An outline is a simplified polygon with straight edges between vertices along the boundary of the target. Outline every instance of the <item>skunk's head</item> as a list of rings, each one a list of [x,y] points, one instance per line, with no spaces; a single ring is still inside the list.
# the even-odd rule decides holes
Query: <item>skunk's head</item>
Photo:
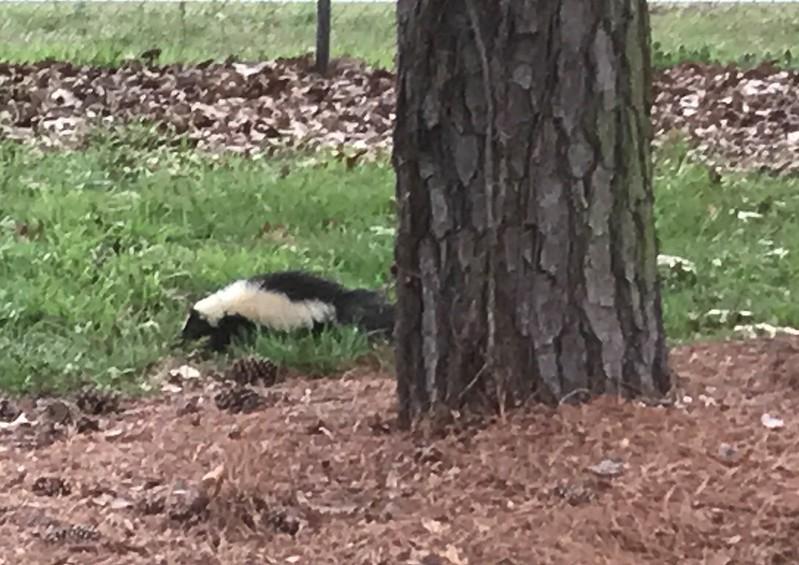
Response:
[[[181,332],[182,340],[194,340],[210,336],[217,332],[222,321],[226,316],[234,312],[237,300],[241,297],[246,285],[238,281],[221,290],[196,302],[190,310]]]
[[[211,335],[214,331],[214,327],[210,321],[199,311],[193,307],[190,311],[185,323],[181,331],[181,338],[184,340],[196,340]]]

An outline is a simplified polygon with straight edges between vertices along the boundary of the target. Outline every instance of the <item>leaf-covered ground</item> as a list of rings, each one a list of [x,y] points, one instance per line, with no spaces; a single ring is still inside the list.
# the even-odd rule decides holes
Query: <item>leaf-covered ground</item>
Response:
[[[228,404],[218,401],[223,385],[182,366],[159,398],[133,402],[85,392],[71,399],[39,399],[0,404],[0,539],[5,559],[21,565],[47,563],[370,564],[507,565],[583,563],[633,564],[694,563],[796,563],[799,559],[799,449],[799,340],[779,340],[695,344],[672,351],[672,364],[679,377],[673,404],[659,407],[605,399],[581,407],[539,408],[511,413],[506,422],[457,422],[407,433],[394,429],[394,385],[389,375],[364,368],[331,381],[291,378],[269,388],[254,385],[247,393],[227,394]],[[243,414],[218,405],[251,409]]]
[[[386,71],[372,70],[354,61],[339,63],[330,79],[322,79],[310,71],[308,59],[299,59],[251,64],[229,63],[210,63],[191,66],[177,64],[163,67],[148,66],[136,60],[118,69],[78,66],[68,63],[0,64],[0,132],[12,139],[45,138],[50,145],[78,146],[93,127],[146,120],[160,124],[170,133],[182,134],[201,149],[247,153],[280,149],[313,149],[320,145],[376,150],[387,147],[390,140],[394,105],[392,75]]]
[[[797,174],[799,170],[799,72],[785,70],[769,64],[764,64],[745,70],[732,66],[685,63],[660,73],[655,84],[655,102],[653,108],[653,119],[657,135],[676,130],[687,133],[696,143],[698,153],[712,162],[738,169]]]
[[[145,120],[159,124],[165,131],[183,136],[201,149],[251,154],[286,149],[348,148],[353,151],[383,151],[390,147],[394,114],[394,77],[389,71],[372,69],[354,60],[338,61],[326,79],[312,72],[307,57],[258,63],[210,62],[197,65],[152,65],[136,60],[117,68],[81,66],[66,63],[0,64],[0,133],[12,139],[33,140],[53,146],[80,147],[94,126]],[[799,71],[784,70],[765,63],[748,70],[709,64],[687,63],[657,73],[654,85],[653,125],[659,137],[676,130],[688,134],[702,157],[723,166],[794,174],[799,168]]]

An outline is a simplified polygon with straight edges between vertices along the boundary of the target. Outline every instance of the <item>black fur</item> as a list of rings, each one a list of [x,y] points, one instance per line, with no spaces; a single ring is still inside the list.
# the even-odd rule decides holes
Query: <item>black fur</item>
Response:
[[[256,324],[240,315],[232,315],[224,316],[215,327],[210,324],[192,307],[181,336],[183,340],[192,340],[209,337],[209,347],[215,351],[220,351],[226,348],[233,339],[245,338],[252,334],[257,328]]]
[[[256,275],[248,280],[258,283],[264,289],[283,293],[292,301],[315,300],[333,304],[338,297],[347,292],[346,288],[337,283],[306,272],[296,270]]]
[[[334,303],[337,313],[337,321],[342,324],[350,324],[358,326],[370,334],[385,338],[393,337],[394,319],[394,305],[388,302],[386,298],[377,292],[365,289],[356,289],[350,291],[346,291],[337,297]]]
[[[317,300],[333,305],[336,312],[336,323],[344,325],[356,325],[372,336],[388,339],[393,338],[394,318],[394,306],[380,293],[366,289],[358,289],[350,290],[337,283],[306,272],[298,271],[285,271],[252,276],[249,281],[256,283],[263,289],[284,294],[292,301]],[[255,323],[239,315],[227,316],[223,317],[216,327],[212,326],[192,307],[181,337],[185,340],[193,340],[208,336],[210,349],[220,351],[227,347],[233,339],[243,338],[253,333],[258,327]],[[331,324],[325,323],[316,323],[310,331],[315,334],[320,332]]]

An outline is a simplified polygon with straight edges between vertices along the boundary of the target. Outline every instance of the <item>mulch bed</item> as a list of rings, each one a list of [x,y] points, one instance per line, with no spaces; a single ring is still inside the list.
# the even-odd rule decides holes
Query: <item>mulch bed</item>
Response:
[[[97,427],[77,431],[74,425],[50,441],[26,442],[23,428],[0,430],[0,563],[183,563],[498,564],[649,563],[768,564],[799,563],[799,339],[779,339],[694,344],[673,350],[672,363],[679,376],[679,403],[665,408],[604,398],[582,406],[563,406],[556,410],[535,406],[509,415],[506,421],[454,427],[444,434],[404,433],[393,429],[394,385],[389,375],[360,370],[332,379],[291,378],[260,390],[260,406],[250,411],[222,410],[213,399],[216,390],[204,384],[145,400],[83,401],[82,406],[93,406]],[[6,421],[16,417],[6,404]]]

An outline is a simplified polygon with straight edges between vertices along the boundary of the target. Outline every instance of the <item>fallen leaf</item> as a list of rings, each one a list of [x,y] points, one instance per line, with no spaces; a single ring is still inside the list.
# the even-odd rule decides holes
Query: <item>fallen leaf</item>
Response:
[[[448,526],[437,520],[425,518],[422,518],[422,526],[430,533],[436,535],[440,534],[448,528]]]
[[[110,440],[119,438],[120,437],[124,434],[124,430],[120,428],[110,430],[106,431],[103,435],[106,439]]]
[[[225,468],[224,463],[220,463],[217,467],[203,476],[201,480],[201,484],[205,492],[209,497],[213,497],[217,495],[222,485]]]
[[[177,394],[183,391],[182,387],[171,383],[163,383],[161,386],[161,391],[167,393],[173,394]]]
[[[201,372],[194,367],[187,365],[183,365],[175,369],[170,370],[169,373],[170,377],[179,379],[184,380],[190,380],[199,379],[201,376]]]
[[[605,477],[610,477],[619,475],[623,472],[625,465],[623,462],[611,459],[603,459],[600,463],[587,467],[590,471],[597,475]]]
[[[459,549],[453,545],[449,544],[443,554],[443,556],[447,559],[454,565],[468,565],[468,560],[464,557],[462,557]]]
[[[4,422],[0,421],[0,430],[13,430],[23,426],[31,426],[36,424],[36,421],[32,421],[28,419],[25,413],[21,413],[11,422]]]
[[[778,429],[784,427],[784,421],[781,419],[772,416],[766,413],[761,416],[761,422],[763,426],[769,429]]]

